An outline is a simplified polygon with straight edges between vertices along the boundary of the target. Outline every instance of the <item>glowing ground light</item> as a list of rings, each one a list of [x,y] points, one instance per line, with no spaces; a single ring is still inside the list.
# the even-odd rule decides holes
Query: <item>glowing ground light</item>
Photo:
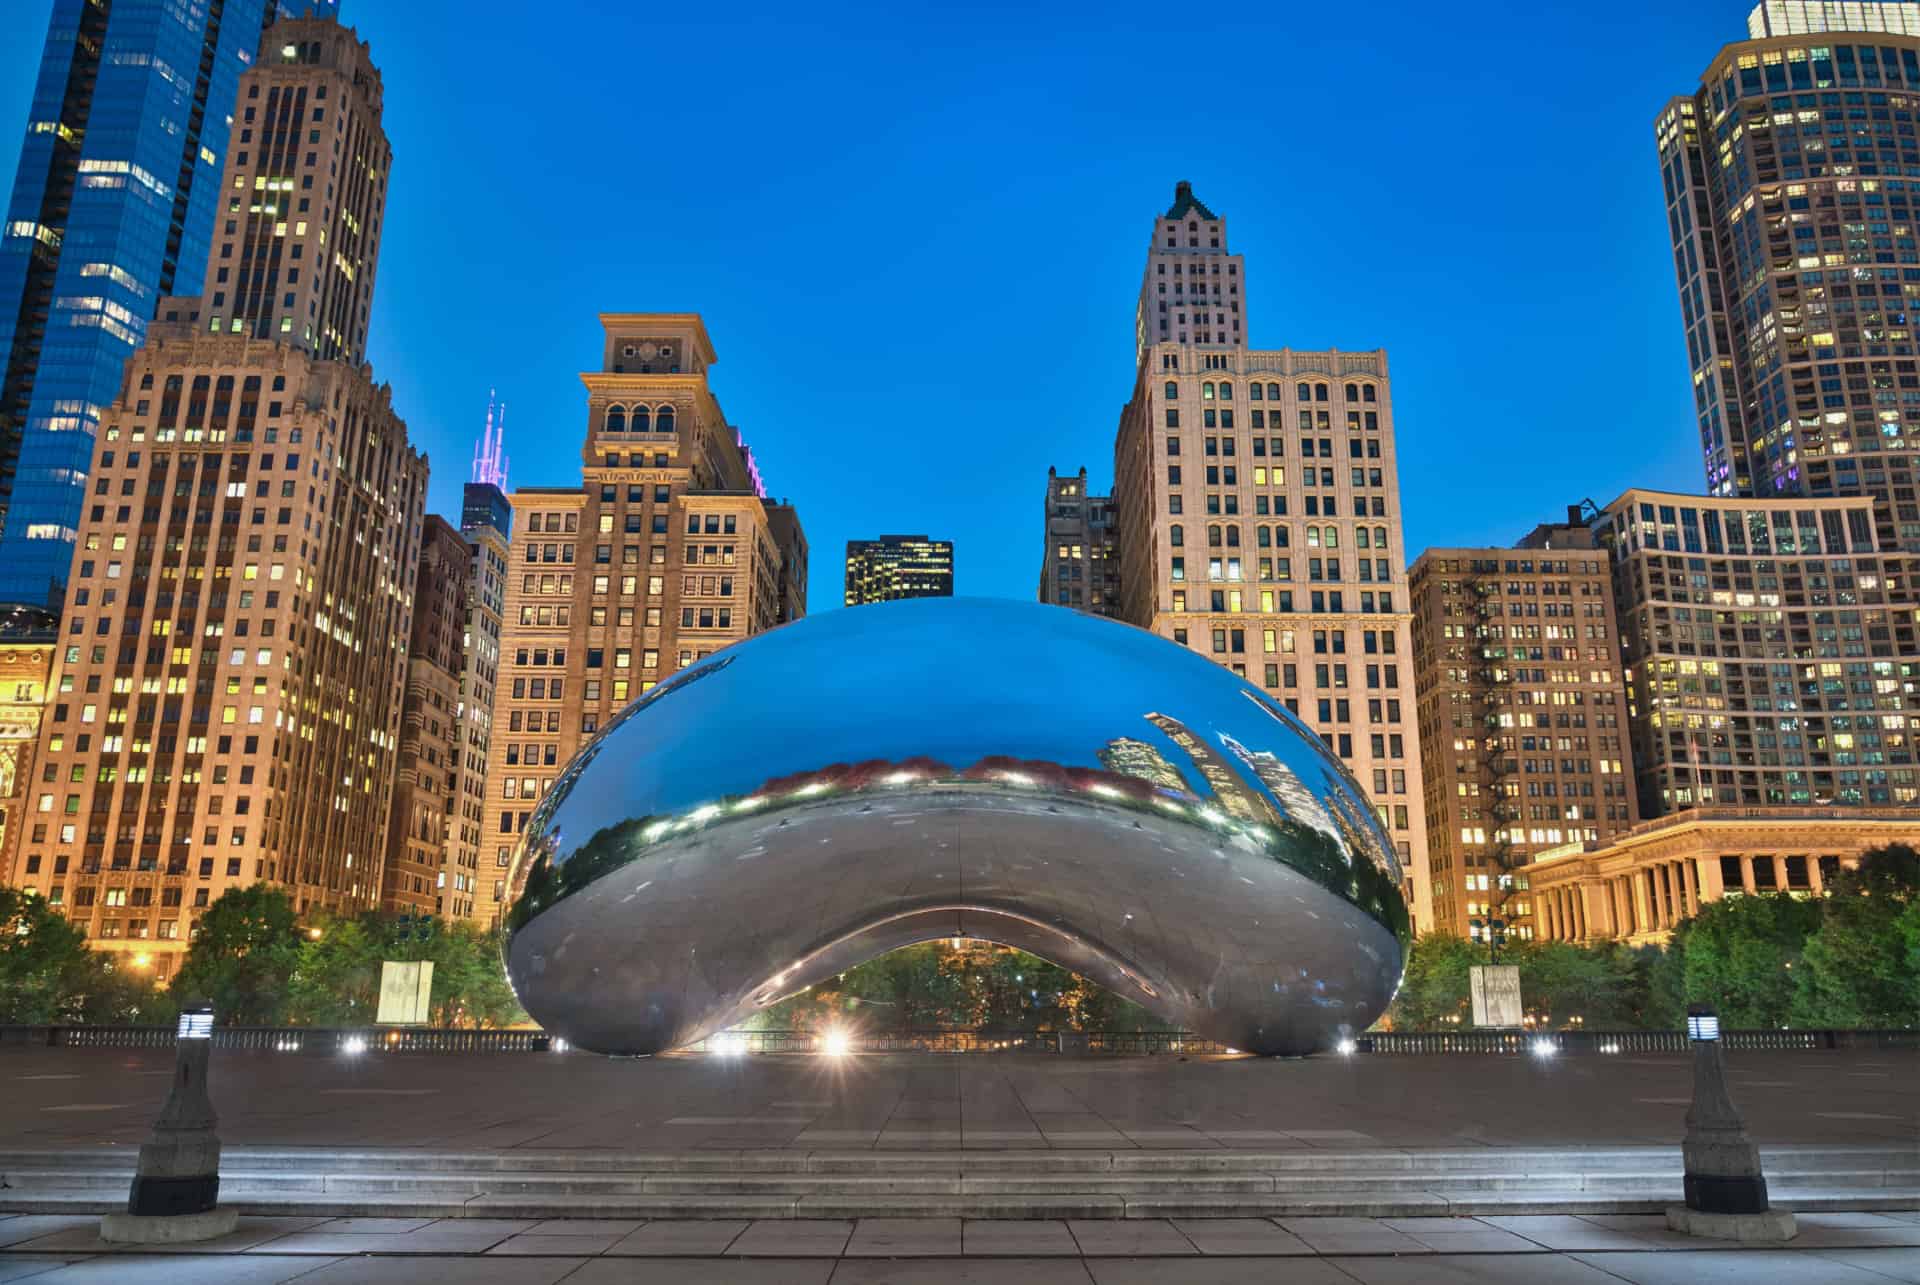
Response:
[[[1530,1050],[1536,1058],[1549,1059],[1557,1054],[1557,1047],[1552,1040],[1542,1037],[1531,1042]]]
[[[823,1055],[835,1058],[845,1057],[851,1050],[851,1041],[847,1033],[840,1028],[832,1028],[821,1036],[820,1049]]]
[[[367,1042],[362,1036],[351,1036],[342,1042],[341,1051],[348,1056],[357,1056],[363,1054],[367,1051]]]
[[[1341,1055],[1350,1056],[1357,1051],[1357,1043],[1350,1038],[1342,1038],[1336,1046],[1337,1050]]]

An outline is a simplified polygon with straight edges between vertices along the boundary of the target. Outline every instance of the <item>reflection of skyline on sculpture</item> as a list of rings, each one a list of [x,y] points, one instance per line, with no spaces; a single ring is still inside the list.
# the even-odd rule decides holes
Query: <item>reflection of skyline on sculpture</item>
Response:
[[[1184,751],[1213,792],[1216,802],[1231,815],[1243,820],[1272,823],[1278,819],[1273,809],[1248,788],[1244,778],[1198,734],[1178,720],[1156,711],[1144,716]]]
[[[1390,995],[1408,928],[1391,850],[1327,748],[1296,724],[1244,699],[1243,680],[1142,630],[1034,604],[929,599],[814,617],[736,646],[647,693],[571,764],[532,819],[512,878],[508,965],[523,1001],[541,1022],[585,1047],[634,1052],[687,1043],[833,971],[916,940],[971,935],[1026,949],[1236,1048],[1307,1051],[1371,1020]],[[1095,695],[1062,708],[1056,691],[1071,676]],[[1311,803],[1305,780],[1344,798]]]

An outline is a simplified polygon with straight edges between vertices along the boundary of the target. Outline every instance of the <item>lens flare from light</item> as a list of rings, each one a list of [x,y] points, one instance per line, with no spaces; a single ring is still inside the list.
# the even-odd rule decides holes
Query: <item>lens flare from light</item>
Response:
[[[834,1058],[844,1057],[851,1052],[851,1040],[845,1029],[835,1027],[825,1032],[821,1038],[820,1049],[823,1055]]]

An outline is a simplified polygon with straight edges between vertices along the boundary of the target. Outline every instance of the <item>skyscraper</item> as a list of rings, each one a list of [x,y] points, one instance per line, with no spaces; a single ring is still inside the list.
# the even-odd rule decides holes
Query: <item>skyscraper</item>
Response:
[[[1256,350],[1246,346],[1245,262],[1228,248],[1225,222],[1182,182],[1170,207],[1154,221],[1135,321],[1137,368],[1132,396],[1122,413],[1115,446],[1113,510],[1118,532],[1121,618],[1199,651],[1259,685],[1317,732],[1366,788],[1408,871],[1424,870],[1426,848],[1412,680],[1409,601],[1402,545],[1387,360],[1383,352]],[[1424,881],[1415,879],[1416,915]]]
[[[1428,548],[1411,567],[1414,670],[1427,825],[1433,928],[1463,936],[1483,937],[1498,918],[1509,936],[1527,940],[1537,933],[1528,866],[1541,851],[1613,839],[1638,821],[1627,743],[1627,713],[1609,560],[1575,510],[1565,525],[1541,526],[1514,548]]]
[[[1119,606],[1119,564],[1112,497],[1088,495],[1087,470],[1083,466],[1076,475],[1062,476],[1050,467],[1043,518],[1043,554],[1039,587],[1039,601],[1109,616],[1115,615]]]
[[[781,588],[795,573],[791,551],[805,548],[795,515],[774,516],[746,440],[727,422],[707,380],[717,357],[698,314],[605,314],[602,368],[582,375],[588,395],[580,485],[520,488],[512,493],[512,538],[482,829],[489,856],[482,862],[498,911],[515,836],[573,754],[634,699],[700,658],[779,623],[782,610],[804,610],[804,586]]]
[[[216,215],[239,77],[253,61],[273,6],[265,0],[226,0],[209,4],[100,3],[96,0],[55,0],[6,218],[0,225],[0,601],[47,602],[68,573],[97,426],[120,386],[123,365],[143,339],[159,298],[199,292]]]
[[[264,880],[286,887],[299,910],[357,911],[378,904],[394,783],[428,462],[411,447],[388,390],[357,360],[391,157],[380,123],[381,80],[365,43],[329,19],[278,22],[269,33],[270,58],[241,78],[241,131],[219,186],[229,196],[204,299],[168,297],[100,419],[87,506],[80,512],[53,701],[40,740],[41,775],[14,879],[40,888],[100,945],[151,951],[163,976],[185,948],[196,914],[226,889]]]
[[[512,506],[505,494],[504,405],[497,425],[490,410],[487,433],[463,494],[461,533],[467,542],[469,557],[464,597],[466,615],[459,693],[459,741],[442,884],[437,910],[444,916],[490,921],[495,917],[504,891],[496,886],[500,874],[491,862],[483,878],[482,857],[486,850],[487,782],[501,654],[513,519]]]
[[[1669,101],[1655,125],[1708,491],[1718,496],[1870,495],[1876,499],[1879,549],[1920,551],[1920,357],[1913,314],[1920,304],[1920,4],[1770,0],[1752,10],[1748,39],[1727,45],[1709,62],[1696,91]]]
[[[851,606],[912,598],[953,596],[953,543],[920,535],[884,535],[868,540],[851,540],[846,545],[844,605]]]

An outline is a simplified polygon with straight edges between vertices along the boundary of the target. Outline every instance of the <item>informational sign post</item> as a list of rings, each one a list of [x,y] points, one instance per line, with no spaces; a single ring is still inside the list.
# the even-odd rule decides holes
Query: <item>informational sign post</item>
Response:
[[[1509,965],[1477,965],[1470,968],[1470,986],[1473,1024],[1481,1028],[1518,1027],[1522,1025],[1523,1012],[1519,966]]]
[[[379,1025],[425,1025],[429,1021],[431,989],[434,965],[431,961],[411,962],[384,961],[376,1021]]]

